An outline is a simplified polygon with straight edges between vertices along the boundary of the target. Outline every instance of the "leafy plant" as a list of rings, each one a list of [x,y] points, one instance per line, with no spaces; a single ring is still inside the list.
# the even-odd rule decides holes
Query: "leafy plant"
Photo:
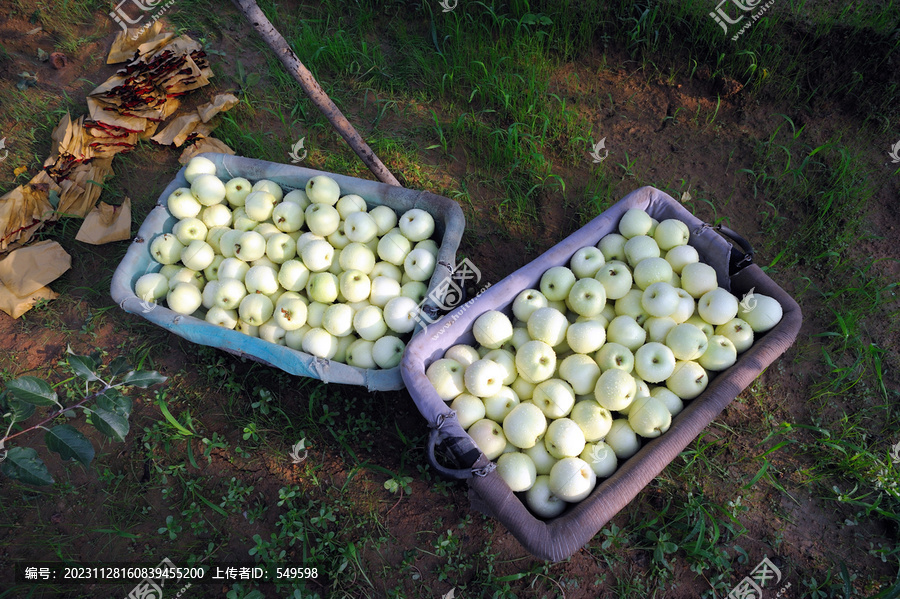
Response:
[[[145,388],[165,381],[166,377],[154,371],[135,370],[123,357],[114,358],[106,367],[102,366],[99,351],[88,355],[77,355],[69,349],[66,364],[75,376],[53,386],[40,378],[26,375],[7,382],[0,396],[0,410],[9,424],[0,442],[0,472],[9,477],[33,485],[49,485],[55,482],[47,467],[34,448],[22,446],[6,447],[8,441],[38,429],[46,431],[45,442],[49,450],[58,453],[63,460],[75,460],[87,467],[96,455],[90,440],[81,431],[68,424],[62,423],[48,428],[44,426],[63,418],[74,418],[76,409],[81,409],[86,416],[86,422],[111,439],[123,442],[130,429],[129,420],[133,401],[119,390],[129,387]],[[70,406],[63,406],[55,388],[77,378],[84,382],[83,397]],[[38,409],[58,406],[38,422],[13,434],[13,430],[33,416]]]

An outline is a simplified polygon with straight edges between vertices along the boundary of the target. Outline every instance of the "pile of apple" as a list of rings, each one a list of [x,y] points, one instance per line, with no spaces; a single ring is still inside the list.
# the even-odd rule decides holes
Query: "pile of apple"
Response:
[[[252,183],[241,176],[224,182],[217,177],[214,162],[198,156],[187,165],[184,175],[191,187],[176,189],[167,199],[168,212],[179,219],[172,231],[155,237],[150,244],[150,255],[163,266],[158,272],[145,274],[136,281],[135,294],[148,303],[164,300],[171,310],[316,356],[367,369],[397,367],[405,349],[405,336],[414,330],[419,302],[424,298],[436,264],[438,245],[431,238],[436,227],[432,215],[415,208],[400,216],[387,206],[368,207],[359,195],[341,195],[339,185],[328,176],[311,177],[304,188],[286,192],[276,183],[264,179]]]
[[[622,216],[616,233],[605,236],[597,245],[580,248],[567,265],[549,268],[541,277],[539,289],[527,289],[518,294],[511,306],[512,318],[494,309],[479,316],[472,327],[477,346],[455,345],[425,370],[437,394],[456,412],[458,420],[488,459],[496,460],[498,472],[513,492],[523,492],[526,505],[537,516],[551,519],[590,494],[599,478],[607,477],[639,450],[642,438],[653,438],[665,433],[684,402],[702,394],[712,374],[729,368],[754,341],[754,333],[766,332],[781,320],[783,310],[777,300],[757,293],[741,305],[733,294],[718,286],[715,269],[703,262],[689,241],[688,225],[674,218],[658,222],[643,210],[631,209]]]

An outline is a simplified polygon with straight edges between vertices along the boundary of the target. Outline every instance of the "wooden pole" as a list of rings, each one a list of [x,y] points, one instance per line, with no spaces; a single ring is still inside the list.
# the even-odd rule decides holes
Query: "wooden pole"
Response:
[[[379,180],[390,185],[402,187],[399,182],[375,154],[318,83],[310,71],[304,66],[283,37],[266,17],[254,0],[231,0],[235,4],[278,57],[291,75],[296,79],[312,102],[320,109],[332,125]]]

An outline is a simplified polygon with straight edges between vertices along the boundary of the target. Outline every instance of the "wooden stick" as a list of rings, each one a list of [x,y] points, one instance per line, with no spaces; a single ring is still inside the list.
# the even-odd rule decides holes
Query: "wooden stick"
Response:
[[[283,37],[266,17],[254,0],[231,0],[235,4],[278,57],[291,75],[296,79],[312,102],[319,108],[336,130],[380,181],[402,188],[399,182],[375,154],[321,87],[308,69],[304,66]]]

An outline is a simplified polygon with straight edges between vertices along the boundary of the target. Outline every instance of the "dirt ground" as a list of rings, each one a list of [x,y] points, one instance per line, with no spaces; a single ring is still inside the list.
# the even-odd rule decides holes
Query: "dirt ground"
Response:
[[[753,163],[754,141],[768,137],[782,112],[805,126],[812,143],[858,132],[861,117],[845,106],[826,106],[812,114],[772,101],[746,99],[735,82],[705,79],[654,80],[620,55],[597,52],[559,70],[552,91],[571,99],[606,137],[610,161],[624,163],[626,150],[642,179],[663,182],[671,195],[690,189],[691,197],[716,199],[717,215],[702,201],[688,203],[700,218],[711,221],[718,217],[757,247],[762,247],[760,205],[736,171]],[[204,386],[199,376],[191,376],[199,363],[194,345],[146,325],[139,340],[130,333],[140,318],[123,313],[108,296],[110,277],[128,242],[95,248],[72,241],[73,269],[65,275],[66,295],[18,321],[0,314],[0,366],[10,375],[31,372],[63,372],[58,366],[70,343],[76,351],[153,346],[154,368],[179,379],[175,391]],[[739,543],[752,558],[768,554],[799,593],[797,571],[825,571],[833,568],[846,548],[888,541],[898,532],[870,523],[842,526],[854,511],[808,493],[799,493],[793,500],[769,485],[757,485],[743,496],[756,507],[740,517],[749,532]],[[419,476],[411,482],[411,494],[398,498],[385,492],[382,472],[356,474],[346,495],[360,506],[373,506],[393,542],[382,551],[364,551],[371,572],[391,572],[440,518],[445,529],[469,518],[475,522],[460,533],[463,546],[480,548],[487,540],[498,554],[499,576],[513,574],[535,563],[509,532],[470,510],[464,483],[446,485],[445,495]],[[468,228],[459,252],[479,266],[486,282],[496,283],[584,224],[581,200],[592,178],[587,156],[584,165],[557,168],[567,185],[566,193],[544,193],[539,200],[537,220],[511,223],[498,216],[499,199],[489,187],[474,181],[469,188],[474,206],[465,206]],[[20,521],[0,523],[0,562],[4,569],[14,560],[55,560],[55,550],[28,532],[37,529],[70,538],[76,553],[86,558],[124,558],[138,551],[143,542],[132,538],[86,534],[85,530],[108,527],[112,511],[137,498],[110,497],[105,487],[96,484],[98,472],[69,469],[74,492],[55,502],[43,502],[40,490],[28,496],[28,509],[15,510]],[[13,85],[22,71],[37,73],[39,89],[83,105],[86,92],[117,70],[103,62],[114,32],[79,48],[59,70],[37,59],[37,49],[54,47],[53,32],[30,33],[35,25],[14,17],[0,23],[0,38],[10,58],[0,63],[1,85]],[[798,343],[757,381],[754,393],[777,398],[777,408],[767,416],[779,421],[808,422],[814,416],[807,404],[809,383],[819,372],[818,348],[811,336],[829,324],[806,280],[780,271],[775,280],[799,298],[806,319]],[[134,231],[179,167],[175,150],[143,147],[127,164],[117,160],[113,166],[126,194],[135,200]],[[274,459],[243,459],[213,452],[211,464],[201,459],[200,475],[225,480],[238,473],[272,504],[281,486],[309,484],[307,471]],[[900,224],[897,180],[880,187],[859,255],[884,258],[876,267],[886,280],[898,280],[897,230]],[[609,567],[597,547],[578,551],[570,561],[554,566],[534,595],[594,598],[605,594],[589,584]],[[722,468],[732,470],[742,457],[758,451],[757,441],[725,434],[725,427],[738,431],[766,415],[747,390],[720,417],[703,441],[721,446]],[[136,433],[123,444],[102,443],[105,466],[145,485],[149,477],[149,463]],[[191,97],[198,105],[228,87],[238,59],[249,65],[253,58],[239,51],[247,29],[216,45],[227,55],[212,57],[225,75]],[[479,161],[457,147],[450,162],[436,151],[426,152],[428,185],[437,187],[466,175]],[[399,431],[414,438],[428,431],[406,392],[375,394],[383,409],[395,415]],[[225,415],[223,391],[205,389],[206,407],[194,416],[206,429],[239,444],[241,435]],[[351,474],[336,448],[315,446],[309,455],[318,465],[317,476],[341,488]],[[397,442],[380,442],[360,456],[396,473],[406,464],[425,463],[424,454],[400,456]],[[672,586],[665,596],[675,599],[695,597],[709,587],[704,578],[676,560]],[[666,484],[657,480],[612,522],[624,528],[635,513],[663,506]],[[246,561],[247,548],[236,541],[273,525],[272,513],[262,525],[246,523],[232,534],[233,544],[218,551],[216,561]],[[779,479],[794,490],[804,464],[797,456],[782,451],[771,458]],[[133,431],[160,417],[149,393],[139,393],[132,418]],[[861,580],[891,576],[896,566],[871,559],[859,574]],[[723,89],[730,90],[720,105],[714,127],[690,125],[690,114],[712,112]],[[344,110],[352,122],[370,122],[375,110],[351,101]],[[694,491],[722,505],[731,500],[731,490],[708,486]],[[884,140],[872,140],[865,163],[886,163]],[[160,510],[165,500],[160,488],[148,488],[141,500]],[[425,578],[439,559],[420,553],[414,567]],[[379,126],[403,136],[408,124],[391,114]],[[635,576],[650,564],[647,551],[630,551]],[[637,186],[634,179],[624,177],[615,184],[613,201]],[[885,385],[898,389],[895,353],[885,374]],[[0,496],[5,503],[23,495],[0,480]],[[0,114],[3,133],[11,139],[22,132]],[[157,538],[154,521],[128,531]],[[334,385],[334,392],[342,398],[364,393],[358,389]],[[223,353],[230,369],[240,372],[251,367]],[[34,142],[41,159],[49,152],[50,138]],[[46,460],[52,473],[66,468],[54,455]],[[665,120],[677,106],[683,108],[684,121]],[[302,390],[282,389],[288,401],[302,398]],[[449,592],[453,582],[432,580],[433,588]],[[383,589],[397,584],[387,573],[377,584]],[[736,581],[753,566],[734,564]],[[562,587],[559,581],[582,580],[580,588]],[[0,13],[8,13],[14,2],[0,0]],[[762,252],[757,261],[765,265],[775,256]],[[11,176],[12,165],[2,165],[2,176]],[[84,591],[102,596],[100,587]]]

